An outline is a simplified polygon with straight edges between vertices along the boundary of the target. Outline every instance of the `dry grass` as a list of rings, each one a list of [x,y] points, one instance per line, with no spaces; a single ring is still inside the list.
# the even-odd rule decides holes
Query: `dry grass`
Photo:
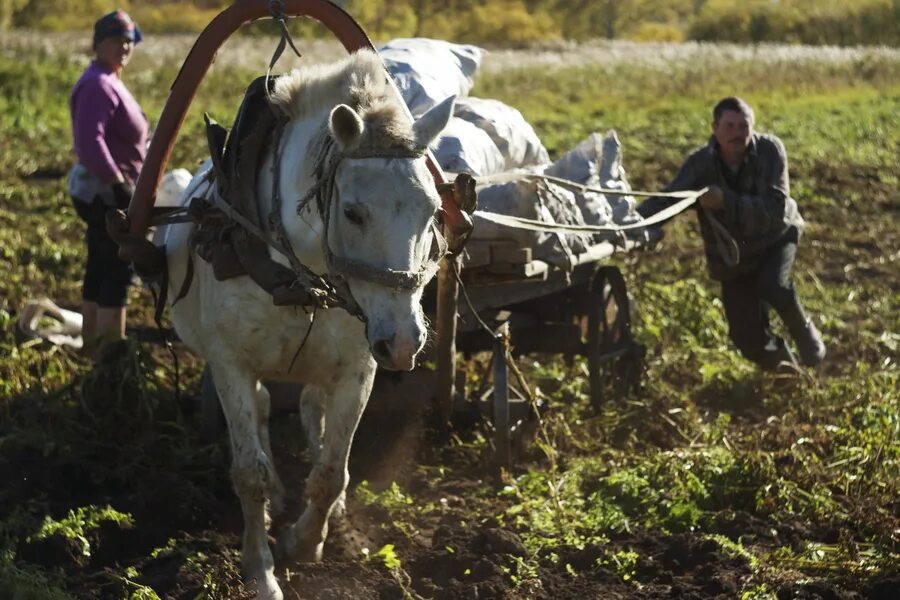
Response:
[[[669,43],[596,40],[588,42],[546,42],[519,49],[488,48],[481,68],[485,72],[499,72],[520,68],[544,67],[550,69],[597,65],[626,65],[665,72],[671,69],[700,64],[709,69],[716,69],[725,64],[737,62],[753,62],[761,66],[776,65],[800,68],[810,63],[839,66],[868,61],[900,62],[900,48],[884,47],[848,47],[775,44],[743,45],[699,42]],[[47,57],[58,58],[68,57],[77,62],[86,62],[90,56],[90,34],[85,32],[48,33],[40,32],[14,31],[5,33],[0,42],[0,53],[14,56],[25,50]],[[217,57],[217,64],[227,64],[229,69],[265,69],[278,40],[276,36],[234,36],[226,42]],[[168,34],[150,36],[141,44],[132,64],[131,70],[177,64],[183,60],[196,39],[194,34]],[[343,47],[334,39],[297,39],[297,44],[304,56],[303,63],[324,62],[340,58],[344,53]],[[282,58],[284,69],[297,59],[287,51]],[[82,50],[72,54],[73,48]]]

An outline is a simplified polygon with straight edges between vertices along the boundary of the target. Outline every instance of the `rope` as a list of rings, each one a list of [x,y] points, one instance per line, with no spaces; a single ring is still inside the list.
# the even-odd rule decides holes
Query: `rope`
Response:
[[[474,307],[459,273],[455,257],[450,257],[448,261],[457,283],[471,314],[486,333],[492,338],[496,336],[494,330],[483,320],[478,312]]]
[[[180,389],[180,374],[179,359],[170,336],[163,326],[162,320],[168,288],[168,273],[166,273],[161,283],[159,293],[151,286],[149,286],[155,305],[154,320],[166,348],[173,360],[173,383],[174,387],[173,392],[176,406],[179,405],[181,396]]]
[[[280,40],[270,60],[265,78],[265,85],[266,95],[270,98],[270,91],[269,82],[272,70],[288,44],[299,59],[303,57],[294,43],[286,24],[284,10],[285,8],[283,0],[269,0],[269,11],[274,20],[278,23],[280,31]]]
[[[281,217],[282,201],[280,188],[281,184],[281,175],[282,137],[287,124],[287,120],[281,120],[276,127],[274,141],[273,140],[274,156],[271,167],[272,173],[272,204],[268,218],[269,227],[274,233],[278,242],[283,249],[282,253],[288,260],[300,283],[309,289],[314,287],[324,288],[328,296],[333,295],[331,290],[322,277],[317,275],[299,261],[292,247]]]
[[[310,318],[310,323],[306,333],[298,348],[293,357],[287,372],[293,371],[294,364],[304,346],[305,346],[313,328],[316,319],[318,307],[314,305],[312,314]]]
[[[687,198],[696,192],[690,191],[658,192],[604,188],[596,186],[590,186],[561,178],[544,174],[508,172],[484,176],[479,176],[478,185],[492,184],[516,181],[523,179],[532,179],[555,183],[561,186],[582,191],[594,192],[606,195],[649,197]]]
[[[665,221],[683,212],[695,204],[698,198],[706,192],[708,188],[704,188],[698,191],[682,192],[671,192],[666,197],[682,198],[680,201],[644,220],[634,223],[622,225],[617,224],[605,225],[587,225],[551,224],[541,221],[486,211],[475,210],[474,215],[497,224],[519,229],[552,233],[600,233],[625,231],[645,228]],[[641,196],[648,192],[639,192]]]
[[[676,198],[681,200],[639,222],[621,225],[617,224],[605,225],[580,225],[549,223],[543,221],[479,210],[474,211],[474,215],[499,225],[516,229],[558,234],[601,233],[613,233],[622,234],[626,231],[646,228],[666,221],[692,207],[709,188],[704,188],[697,191],[659,193],[636,191],[607,190],[583,185],[553,177],[541,175],[525,176],[583,190],[612,194]],[[711,225],[718,252],[724,263],[730,267],[738,265],[740,261],[740,248],[738,242],[722,223],[715,216],[712,211],[704,210],[703,213]]]
[[[720,256],[727,266],[734,267],[738,265],[740,261],[740,248],[737,242],[734,238],[721,222],[717,219],[711,211],[704,211],[704,214],[712,226],[714,235],[716,239],[716,245]]]

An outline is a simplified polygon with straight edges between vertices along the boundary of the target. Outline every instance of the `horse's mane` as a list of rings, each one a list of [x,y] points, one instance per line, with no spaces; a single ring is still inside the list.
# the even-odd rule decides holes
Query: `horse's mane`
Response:
[[[271,103],[293,120],[306,118],[330,109],[339,104],[347,104],[359,113],[366,126],[360,146],[412,148],[415,144],[410,121],[406,116],[398,96],[387,80],[388,76],[380,59],[375,53],[367,49],[362,49],[338,62],[324,65],[314,65],[294,70],[276,80],[271,97]]]

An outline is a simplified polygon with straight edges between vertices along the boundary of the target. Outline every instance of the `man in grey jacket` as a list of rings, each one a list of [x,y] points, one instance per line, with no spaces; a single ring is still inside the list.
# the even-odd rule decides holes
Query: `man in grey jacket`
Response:
[[[784,362],[795,364],[792,353],[783,339],[769,329],[769,308],[775,308],[797,345],[802,362],[809,366],[818,365],[824,358],[826,350],[818,330],[804,312],[793,285],[791,272],[804,222],[790,193],[786,151],[781,141],[773,135],[754,133],[754,111],[741,98],[729,97],[720,101],[713,110],[713,134],[708,144],[691,154],[665,192],[709,188],[699,199],[698,217],[710,274],[722,283],[722,298],[732,340],[745,357],[766,369],[774,369]],[[637,209],[646,218],[676,201],[668,198],[650,198]],[[738,244],[736,256],[722,251],[722,240],[730,236]]]

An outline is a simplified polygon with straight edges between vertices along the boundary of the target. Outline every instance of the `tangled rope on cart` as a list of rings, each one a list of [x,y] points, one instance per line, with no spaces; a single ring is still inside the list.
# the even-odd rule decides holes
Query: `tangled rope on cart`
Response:
[[[674,198],[679,201],[665,209],[643,220],[630,224],[588,225],[558,224],[486,211],[476,210],[474,215],[496,224],[511,228],[549,233],[567,234],[584,233],[615,233],[622,234],[629,231],[642,229],[659,224],[674,217],[695,205],[708,188],[694,191],[664,192],[651,192],[632,190],[618,190],[580,184],[560,178],[539,174],[514,175],[516,178],[535,179],[582,191],[586,191],[609,195]],[[738,243],[724,225],[709,211],[704,211],[704,215],[712,225],[720,255],[727,265],[734,266],[740,262],[740,249]],[[488,177],[480,179],[479,183],[500,183],[510,178],[507,174],[500,177]]]

